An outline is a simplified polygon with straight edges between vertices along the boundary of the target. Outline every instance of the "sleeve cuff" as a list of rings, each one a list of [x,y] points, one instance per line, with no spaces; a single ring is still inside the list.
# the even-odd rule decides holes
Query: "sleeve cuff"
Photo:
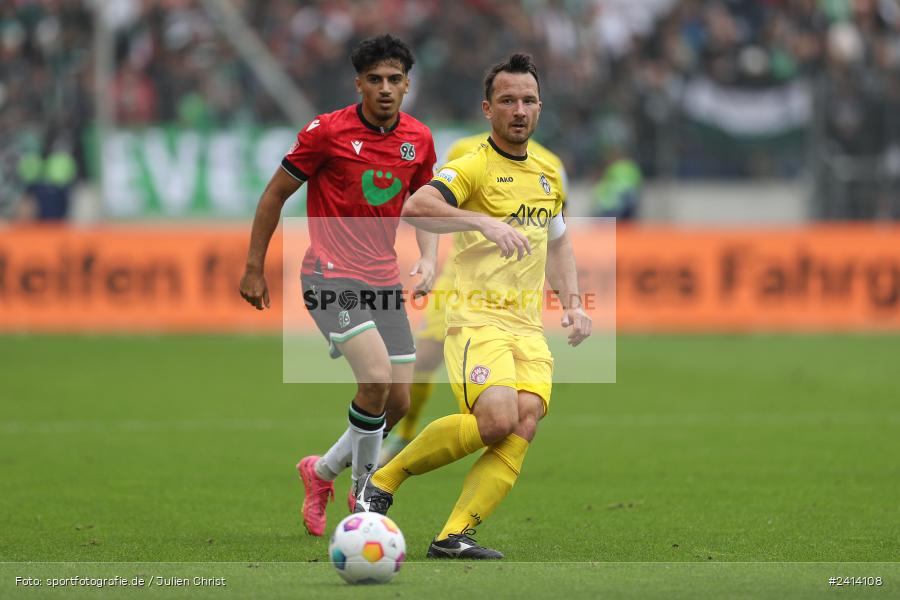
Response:
[[[448,204],[454,207],[458,206],[457,200],[452,191],[443,183],[439,181],[432,180],[428,184],[438,190]]]
[[[281,165],[284,170],[289,174],[296,179],[301,182],[305,182],[310,178],[306,174],[292,163],[285,157],[282,161]]]

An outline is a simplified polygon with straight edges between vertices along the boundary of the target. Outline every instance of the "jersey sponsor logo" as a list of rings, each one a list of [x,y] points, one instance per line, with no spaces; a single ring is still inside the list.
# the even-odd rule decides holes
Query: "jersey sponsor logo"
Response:
[[[306,129],[306,133],[314,129],[320,125],[320,121],[319,119],[315,119],[310,123]]]
[[[415,147],[412,143],[408,142],[404,142],[400,147],[400,155],[403,160],[410,161],[414,160],[416,156],[416,152]]]
[[[546,195],[551,195],[551,187],[549,182],[543,173],[541,173],[539,181]]]
[[[452,169],[445,168],[440,171],[436,174],[436,177],[442,179],[448,183],[452,183],[458,174]]]
[[[297,151],[297,150],[300,146],[299,141],[295,140],[292,144],[287,154],[291,154]]]
[[[514,181],[513,177],[511,176],[500,176],[498,177],[497,178],[497,183],[513,183]]]
[[[486,381],[490,375],[490,370],[487,366],[481,365],[475,365],[471,371],[469,378],[472,383],[479,385],[483,385]]]
[[[506,221],[509,224],[515,223],[520,226],[525,227],[533,227],[544,228],[548,226],[551,216],[551,211],[543,207],[529,207],[522,203],[516,212],[512,213]]]
[[[399,193],[403,186],[399,178],[395,178],[391,172],[385,172],[368,169],[362,175],[362,190],[365,198],[368,203],[373,206],[379,206],[391,200]],[[379,187],[375,181],[375,177],[391,182],[387,187]]]
[[[362,147],[363,143],[362,141],[352,140],[351,144],[356,154],[359,155]]]

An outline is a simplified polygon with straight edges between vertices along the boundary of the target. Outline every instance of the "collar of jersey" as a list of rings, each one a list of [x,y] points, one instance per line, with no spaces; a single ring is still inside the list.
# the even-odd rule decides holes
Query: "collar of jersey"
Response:
[[[395,130],[399,126],[401,114],[398,111],[397,119],[393,126],[387,129],[370,123],[364,116],[362,108],[362,103],[358,103],[356,106],[356,112],[361,122],[368,128],[379,133],[389,133]]]
[[[516,161],[523,161],[528,158],[527,151],[525,155],[514,155],[506,152],[499,148],[496,144],[491,137],[488,137],[488,142],[496,152],[505,158]]]

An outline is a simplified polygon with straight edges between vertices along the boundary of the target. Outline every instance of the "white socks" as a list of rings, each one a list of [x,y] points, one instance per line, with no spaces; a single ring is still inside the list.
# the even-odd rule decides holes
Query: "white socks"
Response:
[[[347,429],[329,450],[316,462],[315,471],[320,478],[333,481],[347,466],[352,466],[352,478],[354,485],[357,480],[377,467],[385,425],[385,413],[376,416],[358,407],[355,403],[351,403],[349,411],[349,425]]]

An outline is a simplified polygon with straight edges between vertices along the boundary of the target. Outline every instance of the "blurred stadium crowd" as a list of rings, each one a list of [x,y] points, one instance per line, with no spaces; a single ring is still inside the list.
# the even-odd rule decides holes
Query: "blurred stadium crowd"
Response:
[[[389,30],[408,41],[416,51],[412,94],[405,109],[432,125],[469,123],[479,128],[483,69],[512,50],[526,49],[535,55],[542,71],[543,114],[539,138],[561,155],[574,179],[596,179],[611,157],[631,156],[649,178],[814,176],[821,190],[843,190],[823,217],[885,217],[874,198],[897,193],[900,176],[900,2],[896,0],[383,0],[232,0],[274,57],[318,111],[334,110],[355,98],[347,49],[360,38]],[[226,127],[244,123],[283,124],[287,119],[200,0],[6,0],[0,4],[0,211],[10,212],[23,191],[43,184],[63,188],[87,177],[86,138],[95,114],[94,65],[95,7],[104,6],[103,20],[114,32],[114,67],[110,90],[116,127],[172,123],[185,127]],[[63,216],[64,205],[54,210],[51,202],[40,214]]]

